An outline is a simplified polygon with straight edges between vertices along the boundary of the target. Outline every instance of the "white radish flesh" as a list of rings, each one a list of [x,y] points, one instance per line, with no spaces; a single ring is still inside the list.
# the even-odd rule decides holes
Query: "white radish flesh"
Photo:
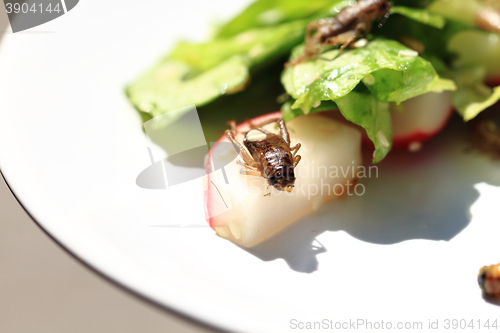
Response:
[[[298,117],[287,123],[292,146],[300,142],[302,146],[298,153],[302,158],[295,169],[295,186],[291,192],[280,191],[271,186],[264,177],[241,174],[242,165],[236,162],[242,158],[236,158],[224,167],[226,179],[220,170],[208,174],[208,188],[205,194],[207,219],[218,235],[246,247],[252,246],[270,237],[301,217],[315,211],[324,203],[334,198],[345,195],[355,184],[357,173],[361,167],[361,134],[359,130],[330,118],[325,117],[319,114]],[[280,116],[279,112],[251,120],[254,124]],[[245,132],[249,130],[248,124],[238,126],[239,133],[236,138],[241,143]],[[274,124],[264,126],[267,130],[277,133]],[[224,135],[219,142],[227,141]],[[213,149],[210,154],[217,154]],[[225,179],[230,180],[228,185]]]
[[[393,137],[393,149],[414,147],[418,144],[420,145],[440,132],[445,127],[453,112],[451,104],[451,97],[449,92],[441,93],[428,93],[408,100],[402,103],[402,111],[392,109],[391,113]]]

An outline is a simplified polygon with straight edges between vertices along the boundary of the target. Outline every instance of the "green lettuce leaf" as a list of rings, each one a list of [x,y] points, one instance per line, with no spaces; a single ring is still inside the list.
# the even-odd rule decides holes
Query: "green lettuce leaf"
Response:
[[[378,163],[386,156],[391,149],[392,145],[392,137],[391,118],[388,104],[379,102],[372,94],[353,91],[352,92],[336,100],[336,102],[342,115],[348,120],[364,128],[369,138],[373,143],[375,147],[373,155],[373,163]]]
[[[440,29],[443,28],[446,22],[445,18],[442,16],[437,14],[433,14],[428,11],[424,9],[420,9],[401,6],[393,6],[391,9],[391,13],[395,14],[399,14],[418,22]]]
[[[282,119],[287,122],[301,115],[305,114],[301,108],[292,109],[293,101],[287,101],[282,105],[281,109]],[[338,106],[332,101],[323,101],[320,105],[311,109],[309,113],[333,110],[338,110]]]
[[[476,0],[437,0],[428,6],[428,10],[432,13],[444,16],[445,18],[464,23],[470,26],[474,26],[474,21],[477,11],[484,7],[484,3],[480,1]]]
[[[402,5],[411,7],[424,8],[428,6],[436,0],[395,0],[391,2],[395,3],[394,4],[399,6]]]
[[[456,33],[451,37],[447,45],[448,49],[452,52],[456,53],[457,57],[457,62],[462,66],[479,66],[487,68],[486,77],[495,77],[500,75],[500,35],[475,29],[470,29]]]
[[[288,54],[292,48],[303,40],[305,28],[308,22],[306,21],[296,21],[288,23],[282,24],[276,26],[249,30],[230,38],[218,38],[205,43],[196,43],[182,42],[176,45],[176,46],[168,58],[174,60],[186,63],[198,71],[203,71],[211,68],[219,64],[234,55],[244,55],[248,56],[250,66],[273,60],[279,58]]]
[[[258,66],[267,66],[274,60],[285,56],[291,49],[303,39],[306,21],[297,21],[273,27],[251,30],[231,38],[217,39],[203,44],[185,43],[179,43],[172,53],[127,86],[126,93],[133,105],[141,112],[153,117],[189,105],[202,106],[225,94],[231,94],[242,90],[250,79],[251,71]]]
[[[492,89],[483,83],[486,73],[485,67],[470,67],[456,71],[453,76],[457,85],[457,89],[453,94],[452,100],[456,110],[463,117],[466,122],[474,118],[481,112],[494,104],[500,100],[500,85]]]
[[[327,52],[314,60],[304,62],[286,69],[282,76],[282,82],[288,94],[296,100],[291,108],[300,108],[307,114],[313,106],[318,106],[324,100],[335,101],[351,92],[362,80],[375,97],[383,102],[401,102],[407,99],[429,92],[436,92],[455,89],[454,83],[449,80],[441,79],[428,61],[414,54],[412,50],[395,41],[380,38],[370,42],[365,47],[344,51],[335,50]],[[292,54],[292,58],[302,53],[301,49],[296,49]]]
[[[336,102],[329,101],[325,101],[318,106],[310,110],[310,113],[331,110],[340,110],[341,114],[348,120],[362,127],[366,132],[369,138],[373,143],[375,147],[373,155],[373,163],[378,163],[386,156],[391,149],[392,145],[392,137],[391,120],[388,103],[383,103],[379,101],[366,89],[361,88],[356,91],[352,91],[348,94],[336,100]],[[290,101],[283,105],[281,110],[283,118],[286,122],[306,113],[300,108],[293,109]]]
[[[417,62],[403,72],[390,69],[382,69],[369,74],[363,78],[363,82],[378,100],[384,102],[400,102],[428,92],[441,92],[447,90],[456,90],[454,82],[450,80],[441,78],[434,73],[434,77],[430,72],[429,63],[421,62]]]
[[[296,20],[300,20],[309,18],[319,12],[331,7],[337,3],[348,2],[343,0],[296,0],[292,1],[288,0],[257,0],[250,5],[242,12],[219,29],[217,37],[231,37],[250,29],[275,25]]]
[[[190,73],[191,69],[188,65],[172,60],[165,60],[146,72],[127,87],[126,92],[133,105],[140,111],[154,117],[169,111],[193,104],[201,106],[224,94],[241,90],[249,79],[248,60],[246,56],[233,56],[212,69],[204,72],[197,76],[187,80],[183,79]]]
[[[447,66],[455,59],[455,54],[447,48],[449,40],[461,31],[470,29],[470,27],[462,23],[447,20],[443,28],[439,29],[435,27],[413,20],[401,15],[392,15],[378,32],[386,38],[397,40],[410,47],[417,47],[421,57],[432,62],[436,70],[441,73],[440,68],[435,65],[444,64]]]
[[[339,12],[342,8],[353,4],[353,1],[350,0],[258,0],[249,5],[244,11],[222,26],[218,31],[217,38],[223,38],[231,37],[250,29],[272,26],[296,20],[308,19],[310,21],[324,17],[330,17]],[[442,27],[444,25],[444,19],[440,15],[428,13],[426,10],[421,8],[412,8],[413,6],[425,7],[429,1],[409,1],[409,0],[395,1],[400,5],[392,7],[392,13],[397,13],[409,17],[409,18],[435,27]],[[407,6],[409,5],[412,7],[403,7],[402,5]]]

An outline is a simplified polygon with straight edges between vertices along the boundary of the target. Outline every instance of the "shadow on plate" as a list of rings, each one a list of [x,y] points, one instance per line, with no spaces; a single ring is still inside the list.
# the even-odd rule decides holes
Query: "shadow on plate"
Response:
[[[300,272],[311,273],[318,269],[317,255],[328,250],[315,238],[326,231],[343,231],[362,241],[377,244],[393,244],[413,239],[440,240],[449,241],[469,225],[471,219],[470,208],[479,197],[479,193],[473,186],[482,182],[500,187],[500,162],[471,151],[467,152],[468,142],[464,139],[465,125],[458,119],[454,119],[447,130],[426,144],[420,152],[394,151],[378,166],[378,176],[362,180],[366,190],[364,195],[348,197],[324,205],[317,214],[302,219],[270,239],[246,251],[265,261],[283,258],[292,270]],[[371,160],[368,154],[364,161]]]

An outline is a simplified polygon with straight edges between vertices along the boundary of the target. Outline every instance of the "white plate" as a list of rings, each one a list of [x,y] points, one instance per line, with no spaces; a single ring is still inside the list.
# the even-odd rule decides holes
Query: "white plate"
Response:
[[[83,1],[68,14],[24,33],[7,34],[0,47],[0,168],[16,196],[40,225],[74,254],[107,276],[152,300],[209,324],[232,331],[275,332],[293,330],[295,322],[332,320],[339,323],[360,320],[376,323],[421,322],[424,329],[437,318],[442,329],[447,319],[481,320],[500,320],[499,307],[482,299],[476,280],[477,271],[483,265],[500,261],[497,238],[500,233],[498,202],[500,179],[500,163],[462,151],[466,143],[452,130],[438,137],[417,154],[395,153],[380,165],[378,178],[365,180],[366,195],[339,201],[282,233],[271,241],[248,251],[217,237],[204,223],[201,179],[185,184],[180,192],[146,190],[136,186],[135,179],[150,163],[140,118],[123,95],[123,86],[163,54],[180,36],[200,40],[206,36],[206,27],[217,18],[229,18],[246,4],[227,1],[201,1],[185,0],[173,6],[161,1]],[[156,227],[165,224],[195,224],[190,227]],[[455,132],[464,129],[457,123]]]

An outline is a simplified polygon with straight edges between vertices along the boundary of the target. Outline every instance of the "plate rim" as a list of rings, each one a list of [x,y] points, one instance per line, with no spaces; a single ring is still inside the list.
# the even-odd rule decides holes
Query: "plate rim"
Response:
[[[39,229],[46,236],[73,259],[87,269],[105,281],[125,292],[129,295],[139,300],[147,303],[162,311],[165,311],[179,319],[189,322],[203,328],[225,333],[231,333],[233,332],[221,326],[211,323],[186,312],[164,304],[117,280],[110,276],[82,258],[76,253],[66,246],[46,229],[41,222],[38,221],[21,200],[18,194],[17,195],[7,179],[5,173],[0,165],[0,176],[5,183],[7,188],[22,209]]]

